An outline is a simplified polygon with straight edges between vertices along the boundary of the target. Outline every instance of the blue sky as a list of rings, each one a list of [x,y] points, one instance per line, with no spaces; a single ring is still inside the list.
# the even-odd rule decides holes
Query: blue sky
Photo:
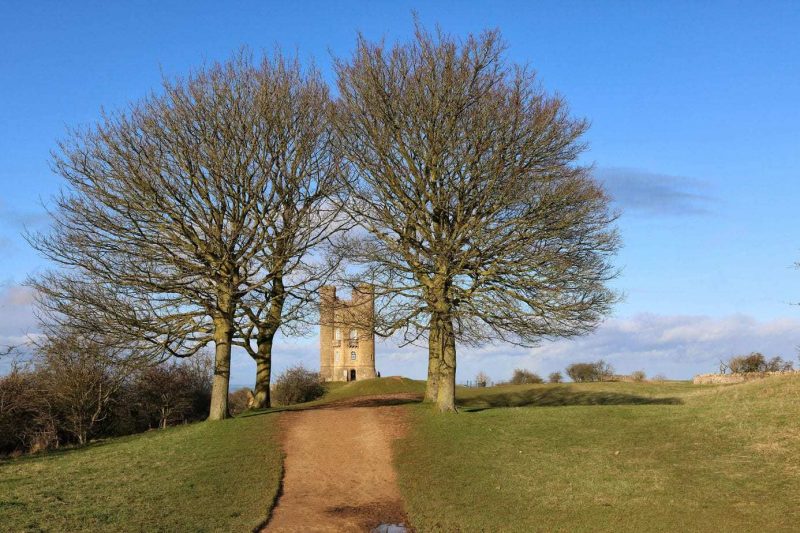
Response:
[[[347,56],[359,30],[369,38],[406,39],[411,35],[413,10],[423,23],[459,35],[496,27],[502,30],[511,60],[532,65],[546,89],[564,94],[574,113],[592,121],[585,163],[593,163],[623,212],[619,225],[625,245],[616,262],[623,272],[614,285],[627,295],[608,322],[590,337],[524,349],[502,346],[462,351],[459,379],[466,380],[482,369],[498,380],[520,365],[547,373],[575,360],[604,357],[624,372],[639,368],[679,378],[714,369],[720,357],[757,350],[794,359],[800,339],[800,302],[800,272],[792,267],[800,257],[800,223],[797,216],[800,180],[800,4],[796,2],[168,2],[3,2],[0,6],[0,287],[0,345],[35,331],[26,290],[18,284],[45,265],[19,236],[23,227],[42,228],[47,224],[43,209],[61,182],[49,169],[49,152],[68,127],[92,124],[103,107],[114,111],[158,88],[161,76],[181,75],[204,61],[224,59],[244,44],[257,51],[278,45],[316,63],[330,79],[332,56]],[[391,342],[379,346],[379,371],[422,377],[425,359],[414,349],[397,349]],[[316,339],[285,339],[276,361],[279,368],[297,360],[316,366]],[[250,382],[251,366],[245,355],[237,355],[233,381]]]

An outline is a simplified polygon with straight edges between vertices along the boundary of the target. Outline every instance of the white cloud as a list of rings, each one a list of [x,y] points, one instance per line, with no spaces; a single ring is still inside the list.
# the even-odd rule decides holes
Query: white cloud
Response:
[[[31,289],[18,285],[7,285],[0,287],[0,351],[8,346],[15,346],[20,348],[15,354],[24,358],[27,354],[26,347],[37,332],[36,320],[33,313],[33,293]],[[12,361],[12,357],[2,357],[0,361],[0,376],[9,370]]]
[[[661,373],[675,379],[686,379],[695,374],[716,371],[719,361],[732,355],[760,351],[769,357],[777,355],[797,362],[797,348],[800,343],[800,317],[761,321],[747,315],[734,315],[723,317],[642,314],[629,317],[612,319],[602,324],[595,333],[584,337],[545,342],[535,348],[524,348],[503,344],[490,345],[479,348],[458,347],[458,381],[471,380],[480,371],[485,371],[495,380],[508,379],[515,368],[526,368],[544,375],[556,370],[562,371],[571,362],[605,359],[623,374],[641,368],[649,375]],[[0,345],[23,343],[27,335],[36,334],[36,321],[33,315],[33,292],[26,287],[11,285],[0,289]],[[393,339],[377,342],[377,368],[384,376],[399,375],[422,379],[427,373],[427,348],[417,346],[400,347]],[[278,338],[274,351],[274,375],[293,365],[301,364],[311,369],[318,369],[318,337]],[[236,350],[232,363],[232,383],[248,385],[254,380],[255,366],[251,358],[242,350]]]
[[[9,339],[24,336],[35,331],[36,327],[36,322],[33,312],[34,293],[30,288],[18,285],[10,285],[0,288],[0,344],[7,344]]]
[[[760,351],[769,357],[777,355],[797,362],[796,348],[800,341],[800,318],[786,318],[767,321],[760,321],[746,315],[734,315],[720,318],[703,316],[671,316],[642,314],[631,317],[607,320],[594,334],[583,337],[546,342],[533,349],[500,344],[478,348],[458,347],[458,381],[471,380],[478,371],[485,371],[495,380],[508,379],[515,368],[528,368],[544,376],[553,371],[561,371],[572,362],[606,359],[622,374],[642,368],[650,376],[660,373],[675,379],[687,379],[696,374],[716,371],[720,360],[738,354]],[[423,347],[400,347],[390,340],[377,343],[376,368],[385,376],[398,374],[420,379],[426,376],[427,350]],[[275,368],[282,368],[299,360],[311,369],[318,366],[317,342],[315,337],[294,350],[276,349]]]

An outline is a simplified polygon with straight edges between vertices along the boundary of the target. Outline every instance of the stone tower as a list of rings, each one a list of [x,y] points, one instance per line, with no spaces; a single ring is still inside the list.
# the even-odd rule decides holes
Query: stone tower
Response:
[[[335,286],[325,286],[321,288],[320,315],[320,376],[325,381],[351,381],[376,378],[375,363],[374,320],[374,290],[371,284],[360,284],[353,290],[351,300],[337,299]]]

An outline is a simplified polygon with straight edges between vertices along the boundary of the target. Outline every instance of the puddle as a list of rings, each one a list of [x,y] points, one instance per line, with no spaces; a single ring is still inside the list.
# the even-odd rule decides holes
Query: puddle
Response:
[[[407,533],[409,530],[402,524],[380,524],[380,525],[372,529],[370,533]]]

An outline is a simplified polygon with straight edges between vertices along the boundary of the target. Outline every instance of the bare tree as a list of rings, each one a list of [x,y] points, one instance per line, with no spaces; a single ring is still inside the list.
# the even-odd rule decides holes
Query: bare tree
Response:
[[[134,393],[131,397],[148,417],[154,416],[158,427],[163,429],[171,424],[183,422],[197,418],[198,408],[203,409],[208,406],[206,401],[202,406],[195,405],[198,398],[207,397],[210,392],[212,372],[211,358],[201,356],[185,360],[173,360],[169,362],[150,366],[136,373],[135,382],[132,386]]]
[[[35,248],[65,269],[38,282],[37,288],[47,293],[53,312],[83,325],[84,329],[105,328],[118,332],[121,339],[150,345],[154,352],[189,357],[211,341],[215,344],[215,366],[209,420],[226,418],[231,347],[237,329],[236,318],[243,298],[256,292],[267,294],[277,272],[264,244],[272,242],[277,204],[284,196],[284,184],[273,181],[286,168],[307,180],[295,185],[301,190],[329,164],[312,151],[320,146],[292,133],[298,130],[313,139],[321,125],[315,115],[325,110],[327,94],[315,74],[309,77],[314,107],[306,116],[283,102],[276,109],[271,76],[285,70],[296,77],[296,66],[287,69],[280,57],[255,65],[244,51],[229,62],[200,69],[184,79],[165,83],[161,92],[131,106],[127,113],[104,115],[100,123],[86,131],[75,131],[59,148],[54,167],[67,180],[68,187],[56,200],[51,233],[28,236]],[[85,305],[63,305],[58,303],[72,300]]]
[[[95,340],[108,346],[114,343],[114,353],[132,367],[144,368],[164,361],[171,356],[188,357],[193,355],[209,342],[209,325],[203,310],[185,305],[181,297],[174,295],[156,294],[135,286],[122,286],[96,275],[89,269],[82,271],[74,268],[69,270],[46,271],[28,279],[26,284],[35,289],[35,311],[41,331],[50,337],[58,336],[61,330],[68,330],[88,340]]]
[[[402,331],[409,342],[427,336],[429,346],[428,399],[435,400],[440,411],[455,411],[456,341],[475,344],[498,340],[531,345],[543,338],[577,335],[592,330],[617,299],[606,283],[616,274],[609,262],[619,246],[607,195],[586,168],[577,163],[587,122],[571,118],[563,98],[545,93],[527,68],[507,63],[498,31],[491,31],[459,41],[440,32],[432,34],[417,26],[414,41],[389,47],[360,38],[351,60],[337,62],[339,98],[334,119],[341,150],[349,166],[351,179],[341,201],[369,235],[348,243],[348,255],[361,269],[359,277],[374,281],[382,315],[380,334]]]
[[[38,378],[43,381],[42,386],[46,396],[42,399],[59,420],[63,421],[64,427],[81,445],[86,444],[96,426],[108,416],[113,397],[121,388],[128,374],[128,369],[119,363],[119,359],[109,353],[109,347],[83,338],[73,332],[66,330],[60,330],[58,335],[48,335],[37,344],[37,358],[36,365]]]
[[[305,330],[315,294],[337,266],[336,262],[327,260],[314,250],[329,241],[332,235],[346,227],[350,221],[340,216],[340,207],[330,200],[339,185],[340,163],[333,149],[332,128],[329,121],[331,102],[327,86],[317,70],[312,69],[305,75],[298,62],[286,62],[279,57],[273,64],[264,65],[261,75],[259,104],[269,126],[263,133],[264,154],[273,164],[265,169],[268,179],[268,189],[264,194],[269,206],[265,211],[262,251],[257,257],[266,283],[244,296],[241,303],[241,319],[237,322],[239,337],[236,343],[245,348],[257,364],[253,407],[261,408],[270,406],[270,383],[273,342],[279,329],[294,333]]]

